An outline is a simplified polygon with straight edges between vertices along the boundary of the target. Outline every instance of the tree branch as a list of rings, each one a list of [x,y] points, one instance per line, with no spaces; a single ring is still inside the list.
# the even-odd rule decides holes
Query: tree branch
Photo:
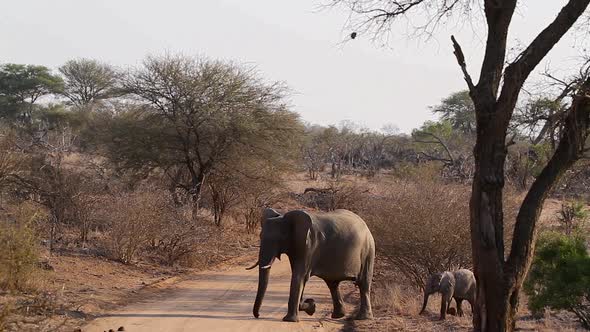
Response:
[[[569,0],[556,17],[531,43],[520,55],[517,60],[508,66],[505,71],[504,78],[504,84],[498,101],[499,109],[505,109],[512,110],[516,102],[520,91],[524,83],[532,71],[554,46],[573,25],[584,12],[590,3],[590,0]],[[512,114],[511,112],[505,112],[502,116],[502,122],[508,122]]]
[[[473,94],[475,90],[475,86],[474,85],[471,77],[467,70],[464,55],[460,46],[453,35],[451,35],[451,39],[453,44],[454,52],[455,56],[460,67],[464,75],[464,78],[468,86],[471,95],[472,94]]]
[[[443,140],[436,135],[432,133],[428,132],[420,132],[421,135],[425,135],[433,137],[436,141],[422,141],[418,139],[415,138],[414,140],[419,143],[434,144],[439,144],[443,147],[447,154],[448,158],[448,160],[452,163],[454,163],[454,158],[448,147],[443,141]]]
[[[533,183],[522,204],[517,217],[510,254],[504,268],[510,273],[509,277],[521,281],[526,270],[521,268],[534,249],[535,231],[535,225],[539,217],[545,199],[551,189],[559,179],[582,155],[585,148],[585,143],[590,134],[590,79],[588,79],[575,97],[565,120],[562,136],[557,149],[545,168]]]

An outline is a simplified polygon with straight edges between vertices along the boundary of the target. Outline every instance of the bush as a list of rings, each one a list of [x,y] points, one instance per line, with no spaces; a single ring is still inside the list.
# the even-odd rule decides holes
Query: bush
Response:
[[[34,227],[39,218],[44,217],[34,207],[27,205],[23,205],[10,214],[10,218],[4,220],[0,220],[0,288],[7,290],[23,290],[30,286],[37,269],[38,255],[38,239],[36,235]]]
[[[375,238],[378,255],[385,258],[416,287],[423,288],[425,280],[430,274],[458,268],[470,268],[472,260],[470,234],[469,211],[470,188],[463,185],[450,185],[423,179],[415,182],[395,182],[384,194],[367,199],[363,210],[359,213],[369,225]],[[515,212],[512,201],[508,199],[506,203],[506,220],[512,220]],[[506,229],[511,229],[510,224],[506,224]]]
[[[0,303],[0,331],[4,331],[8,318],[10,314],[13,309],[12,307],[12,303]]]
[[[590,329],[590,259],[586,247],[585,240],[579,236],[568,236],[556,233],[545,233],[539,238],[533,264],[524,285],[525,292],[529,297],[529,309],[536,315],[540,315],[546,307],[571,311],[575,314],[586,329]]]
[[[469,267],[471,263],[469,216],[468,202],[469,194],[465,187],[435,184],[422,181],[417,183],[398,182],[385,196],[369,200],[362,215],[369,224],[375,239],[379,254],[386,258],[414,285],[423,288],[425,279],[431,274],[460,267]]]
[[[347,181],[342,178],[330,180],[320,183],[320,187],[310,187],[305,189],[303,195],[297,195],[300,203],[312,208],[325,211],[332,211],[338,209],[347,209],[356,212],[361,211],[364,205],[364,202],[370,190],[362,185],[351,181]]]
[[[558,219],[563,226],[566,234],[570,234],[581,224],[587,220],[588,214],[586,210],[584,202],[578,201],[574,201],[572,202],[566,202],[562,203],[561,208],[558,215]]]
[[[145,187],[140,186],[137,190],[129,192],[119,192],[113,195],[97,198],[98,202],[95,214],[106,225],[105,230],[104,244],[110,257],[127,264],[131,263],[139,258],[140,252],[150,253],[152,257],[167,265],[173,265],[193,253],[202,237],[197,236],[202,233],[198,226],[191,216],[190,209],[184,209],[175,205],[169,192],[150,186]]]
[[[162,218],[166,216],[167,206],[166,201],[161,199],[160,192],[147,188],[145,189],[132,192],[120,192],[111,196],[105,196],[101,198],[97,213],[107,226],[105,244],[111,258],[118,260],[124,263],[130,263],[135,259],[138,252],[141,249],[151,240],[155,237],[154,232],[157,230],[156,225]]]

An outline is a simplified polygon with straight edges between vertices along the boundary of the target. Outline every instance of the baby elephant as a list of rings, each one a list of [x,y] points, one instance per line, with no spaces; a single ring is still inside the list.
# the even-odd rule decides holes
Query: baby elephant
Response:
[[[440,320],[445,319],[448,307],[449,307],[452,299],[455,299],[457,306],[456,314],[462,317],[463,313],[461,307],[462,301],[466,300],[470,303],[472,310],[475,303],[476,289],[476,283],[474,275],[470,270],[464,269],[460,269],[452,272],[448,271],[431,275],[425,287],[424,294],[424,302],[420,314],[422,314],[427,306],[428,298],[432,293],[440,292],[442,296],[440,315]]]

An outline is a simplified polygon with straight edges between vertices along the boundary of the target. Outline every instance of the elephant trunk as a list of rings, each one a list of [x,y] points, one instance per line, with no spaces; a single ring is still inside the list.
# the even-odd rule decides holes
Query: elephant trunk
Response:
[[[428,300],[430,293],[429,295],[428,290],[425,290],[424,293],[424,299],[422,308],[419,314],[422,314],[424,311],[427,305]]]
[[[259,277],[258,288],[256,297],[253,309],[253,313],[254,317],[259,318],[259,312],[268,284],[270,272],[270,269],[267,268],[265,269],[261,267],[259,270]]]
[[[256,267],[257,265],[258,267],[259,261],[255,261],[257,262],[255,263],[251,266],[246,268],[246,270],[250,270]]]

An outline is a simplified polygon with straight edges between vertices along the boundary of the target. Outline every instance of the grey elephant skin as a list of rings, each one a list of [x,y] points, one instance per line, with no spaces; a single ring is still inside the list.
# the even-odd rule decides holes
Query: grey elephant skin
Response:
[[[340,281],[353,280],[359,288],[361,303],[356,319],[369,319],[373,317],[371,305],[370,294],[375,255],[375,245],[373,237],[365,222],[357,215],[347,210],[338,210],[327,213],[312,213],[299,210],[291,211],[283,215],[272,209],[265,209],[260,237],[260,248],[258,262],[248,269],[259,266],[259,279],[257,293],[252,313],[257,319],[269,280],[270,269],[275,259],[284,254],[288,255],[292,273],[287,313],[283,321],[298,322],[298,311],[305,311],[311,315],[315,310],[315,304],[312,299],[302,300],[305,285],[311,276],[317,276],[325,281],[330,291],[333,302],[332,318],[339,318],[345,316],[342,298],[338,288]]]
[[[462,305],[462,301],[466,300],[470,303],[472,310],[475,303],[476,291],[476,281],[474,275],[470,270],[464,269],[460,269],[452,272],[448,271],[431,275],[428,280],[424,292],[424,302],[420,314],[422,314],[426,308],[429,296],[439,291],[442,296],[440,314],[440,320],[445,319],[447,311],[452,299],[455,299],[457,306],[456,312],[459,316],[463,316]]]

